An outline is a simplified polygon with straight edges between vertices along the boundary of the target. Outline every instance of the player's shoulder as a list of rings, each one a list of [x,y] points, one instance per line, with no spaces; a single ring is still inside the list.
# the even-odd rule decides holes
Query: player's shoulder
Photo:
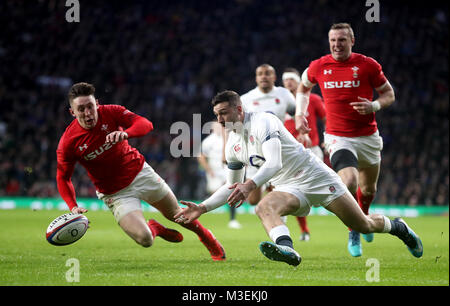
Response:
[[[124,106],[115,104],[107,104],[103,105],[99,105],[98,112],[103,113],[113,113],[122,112],[124,113],[129,112]]]
[[[364,64],[373,65],[379,65],[379,63],[372,57],[364,55],[359,53],[354,53],[353,51],[352,56],[353,57],[352,60],[354,62],[359,62]]]
[[[293,94],[286,88],[281,86],[275,86],[274,85],[273,90],[276,94],[284,96],[289,96]]]
[[[267,127],[277,123],[279,121],[281,122],[279,118],[277,116],[270,112],[251,112],[253,113],[248,113],[249,115],[249,119],[251,126],[252,130],[259,129],[263,129],[263,130],[267,129]]]
[[[73,119],[71,123],[67,126],[60,138],[59,142],[58,147],[59,150],[63,149],[71,145],[82,131],[80,126],[77,121],[77,119]]]
[[[332,58],[331,54],[326,54],[328,55],[324,55],[316,59],[311,61],[310,66],[319,66],[325,64],[331,63],[333,62],[333,58]]]
[[[249,99],[250,99],[256,95],[258,94],[258,89],[257,87],[252,89],[240,96],[242,102],[243,101]]]

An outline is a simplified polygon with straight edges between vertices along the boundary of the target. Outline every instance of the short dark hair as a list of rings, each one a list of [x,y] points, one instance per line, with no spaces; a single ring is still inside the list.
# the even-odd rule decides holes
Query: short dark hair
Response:
[[[256,68],[255,73],[257,69],[262,68],[272,69],[276,75],[276,71],[275,68],[271,65],[267,63],[264,63],[260,65]]]
[[[75,84],[73,84],[68,93],[68,98],[70,105],[74,99],[80,96],[85,96],[94,95],[95,93],[95,87],[91,84],[84,82],[80,82]]]
[[[220,103],[225,102],[229,102],[230,105],[234,106],[241,105],[240,95],[233,91],[229,90],[224,90],[226,91],[219,92],[212,100],[212,106],[215,106]]]
[[[353,39],[354,37],[354,33],[352,28],[350,24],[348,23],[335,23],[331,25],[330,31],[332,30],[347,29],[349,33],[351,38]]]
[[[297,74],[299,77],[300,75],[299,71],[295,68],[291,67],[286,67],[288,68],[285,68],[283,73],[290,72]]]

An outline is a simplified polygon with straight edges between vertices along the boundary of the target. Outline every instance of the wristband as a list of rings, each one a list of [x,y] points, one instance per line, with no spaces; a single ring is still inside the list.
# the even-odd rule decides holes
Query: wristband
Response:
[[[308,95],[301,93],[297,93],[296,96],[296,109],[295,116],[303,115],[304,116],[306,115],[307,107],[308,109],[309,99],[309,95]]]
[[[375,112],[381,109],[381,106],[379,101],[377,100],[376,100],[371,103],[372,107],[372,111]]]

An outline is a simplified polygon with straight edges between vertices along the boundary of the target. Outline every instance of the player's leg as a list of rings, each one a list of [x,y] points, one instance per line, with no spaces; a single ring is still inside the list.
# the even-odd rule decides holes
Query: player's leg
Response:
[[[366,216],[362,211],[353,196],[348,192],[347,192],[342,195],[329,204],[326,208],[337,216],[344,224],[353,229],[361,233],[379,233],[383,231],[384,227],[384,219],[382,215],[375,214]]]
[[[358,203],[362,210],[364,214],[368,215],[371,203],[375,197],[377,188],[377,184],[380,171],[380,165],[378,162],[377,164],[359,169],[359,186],[357,190],[357,199]],[[368,242],[373,242],[373,234],[363,234],[363,238]]]
[[[261,200],[262,196],[262,188],[260,187],[261,188],[257,188],[251,192],[247,198],[247,202],[252,205],[257,205],[260,200]]]
[[[121,217],[119,221],[119,225],[125,233],[133,239],[137,243],[144,247],[149,247],[153,244],[154,236],[152,232],[146,223],[145,219],[143,215],[142,210],[138,209],[139,210],[134,210]]]
[[[393,220],[391,220],[384,216],[377,214],[365,215],[361,210],[351,194],[347,192],[330,203],[326,208],[333,213],[346,225],[362,233],[389,233],[398,237],[407,245],[409,251],[416,257],[421,257],[423,253],[423,249],[421,240],[407,224],[403,220],[398,218]]]
[[[367,215],[371,204],[376,194],[377,184],[380,171],[381,157],[381,151],[383,147],[383,141],[378,132],[377,132],[369,136],[358,137],[358,139],[355,143],[359,158],[359,186],[357,192],[357,200],[359,205],[365,214]],[[364,239],[369,242],[373,241],[373,235],[369,234],[367,235],[363,235]]]
[[[210,253],[213,260],[226,260],[225,252],[221,244],[215,237],[210,230],[206,229],[199,221],[200,220],[196,220],[188,224],[181,223],[180,225],[189,230],[197,234],[201,242],[203,243]],[[167,185],[167,193],[162,199],[155,201],[148,199],[143,199],[149,203],[157,209],[170,221],[175,222],[173,216],[178,213],[181,209],[175,196]]]
[[[310,232],[307,223],[306,217],[296,217],[296,218],[301,230],[300,241],[309,241],[310,239]]]
[[[295,266],[301,263],[301,257],[293,248],[293,243],[288,228],[281,217],[293,213],[299,209],[300,203],[297,197],[286,192],[272,191],[263,198],[258,204],[254,210],[260,219],[265,230],[268,235],[274,243],[268,242],[262,242],[260,245],[260,249],[265,256],[273,260],[282,261]]]
[[[351,150],[346,149],[342,149],[333,153],[331,157],[331,161],[332,167],[339,176],[350,192],[354,197],[356,199],[357,188],[358,184],[358,163],[356,153]],[[349,235],[347,247],[349,252],[353,257],[357,257],[362,255],[362,247],[360,239],[360,233],[354,229],[349,228]]]

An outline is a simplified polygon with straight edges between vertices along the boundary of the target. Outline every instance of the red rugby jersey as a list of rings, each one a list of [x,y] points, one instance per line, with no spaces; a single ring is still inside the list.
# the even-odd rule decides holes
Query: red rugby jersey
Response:
[[[98,109],[98,121],[95,127],[89,130],[81,127],[76,118],[71,122],[60,139],[57,151],[57,185],[60,195],[70,208],[77,206],[74,189],[71,180],[75,165],[78,161],[87,171],[88,175],[98,191],[105,194],[112,194],[124,188],[130,184],[142,168],[145,160],[138,150],[130,146],[127,140],[114,144],[105,144],[106,136],[111,132],[125,129],[129,138],[143,136],[153,129],[152,123],[145,118],[133,113],[122,106],[116,105],[100,105]]]
[[[375,118],[375,113],[365,115],[361,115],[348,104],[359,101],[358,97],[366,98],[372,101],[374,88],[378,88],[387,81],[380,64],[372,58],[356,53],[352,53],[348,60],[341,62],[336,61],[330,54],[322,57],[310,63],[307,73],[310,82],[319,84],[325,104],[327,121],[326,128],[327,133],[340,136],[350,137],[367,136],[377,132],[377,124]]]
[[[308,121],[308,124],[311,130],[308,134],[311,140],[311,147],[318,146],[320,141],[317,124],[317,118],[324,119],[326,114],[325,110],[324,103],[321,97],[314,93],[310,94],[309,102],[307,110],[306,117]],[[293,118],[291,118],[285,121],[285,126],[291,134],[295,137],[297,137],[299,133],[295,128],[295,122]]]

